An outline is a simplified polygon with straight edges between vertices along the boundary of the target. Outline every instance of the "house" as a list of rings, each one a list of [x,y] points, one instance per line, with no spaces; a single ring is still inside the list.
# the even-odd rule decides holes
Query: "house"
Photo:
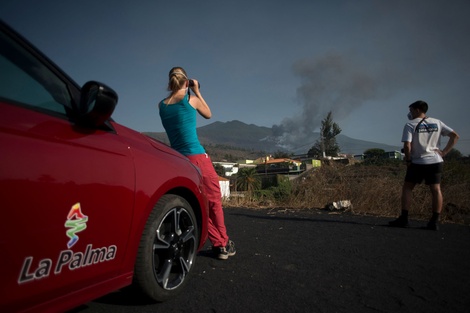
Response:
[[[254,160],[250,160],[247,159],[243,160],[239,160],[237,161],[239,169],[244,168],[252,168],[256,167],[256,165]]]
[[[254,163],[257,165],[257,173],[267,173],[290,174],[299,174],[305,170],[301,168],[302,162],[295,160],[287,158],[273,158],[269,156],[257,159]]]
[[[387,151],[389,152],[385,152],[383,156],[386,158],[392,159],[396,159],[403,160],[404,158],[404,153],[403,153],[399,151]]]
[[[221,197],[224,198],[229,198],[230,196],[230,183],[229,179],[224,178],[219,176],[219,182],[221,193]]]
[[[226,176],[228,177],[234,174],[238,173],[239,166],[238,168],[237,163],[223,162],[211,162],[215,165],[219,165],[223,167],[224,169],[224,176]]]

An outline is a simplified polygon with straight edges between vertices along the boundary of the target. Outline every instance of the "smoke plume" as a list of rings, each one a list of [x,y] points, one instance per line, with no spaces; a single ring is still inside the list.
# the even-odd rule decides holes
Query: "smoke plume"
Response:
[[[371,70],[366,70],[359,63],[338,54],[329,54],[317,59],[306,59],[296,62],[293,67],[294,74],[300,78],[301,84],[297,91],[297,96],[302,107],[301,115],[286,118],[278,125],[273,126],[274,135],[279,142],[279,146],[290,149],[294,149],[307,144],[312,144],[317,138],[312,134],[319,131],[322,121],[331,110],[335,121],[343,119],[349,115],[352,111],[361,106],[364,102],[377,98],[382,91],[380,90],[381,78]]]

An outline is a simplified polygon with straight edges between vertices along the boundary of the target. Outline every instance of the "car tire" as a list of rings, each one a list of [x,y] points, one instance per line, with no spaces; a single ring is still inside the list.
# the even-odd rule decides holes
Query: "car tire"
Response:
[[[154,207],[146,223],[142,236],[136,261],[134,275],[134,281],[145,294],[155,301],[161,302],[178,295],[187,283],[188,275],[193,268],[199,243],[199,234],[197,221],[192,208],[184,198],[176,195],[169,194],[163,196]]]

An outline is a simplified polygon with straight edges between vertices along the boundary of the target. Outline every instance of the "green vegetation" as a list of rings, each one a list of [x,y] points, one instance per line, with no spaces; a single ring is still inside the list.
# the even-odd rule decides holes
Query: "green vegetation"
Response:
[[[334,162],[324,162],[321,167],[305,172],[294,180],[289,180],[284,176],[259,174],[254,170],[241,170],[238,175],[231,177],[231,189],[233,196],[224,202],[225,206],[241,206],[257,208],[281,207],[291,209],[317,208],[322,210],[330,203],[342,200],[350,200],[353,206],[352,212],[356,214],[366,214],[395,217],[399,214],[401,190],[406,169],[402,161],[378,157],[386,150],[375,148],[369,149],[369,142],[354,140],[354,148],[361,147],[365,150],[363,162],[345,165]],[[273,151],[268,141],[261,140],[272,135],[271,128],[248,125],[235,121],[224,123],[218,122],[202,127],[198,131],[205,148],[213,161],[236,162],[249,159],[253,160],[268,154],[264,151]],[[442,186],[444,205],[442,220],[470,225],[470,162],[458,150],[454,149],[446,156]],[[420,185],[415,188],[412,209],[409,216],[414,219],[427,219],[430,215],[431,201],[428,186]],[[326,155],[333,156],[338,153],[336,136],[342,131],[329,114],[323,121],[321,132],[324,139],[332,138],[336,140],[324,140]],[[322,155],[320,140],[309,151],[310,155]],[[166,133],[147,133],[153,137],[167,143]],[[272,156],[279,158],[291,157],[290,152],[276,151]],[[223,167],[216,166],[216,171],[223,177]]]
[[[280,207],[291,209],[323,209],[330,203],[342,200],[350,200],[353,206],[352,212],[356,214],[365,214],[392,217],[398,216],[400,209],[401,188],[406,170],[406,166],[401,161],[388,159],[379,165],[364,162],[350,165],[337,164],[333,162],[328,165],[323,165],[319,168],[306,172],[292,181],[284,179],[271,186],[257,189],[253,187],[248,198],[235,197],[225,201],[225,206],[241,206],[257,208]],[[441,185],[444,198],[444,206],[441,218],[442,221],[452,222],[470,225],[470,166],[470,162],[461,159],[445,161],[442,185]],[[431,200],[428,186],[422,184],[415,187],[412,209],[409,214],[412,219],[428,219],[431,214]],[[253,171],[250,175],[251,179],[255,179]]]
[[[254,192],[261,189],[261,180],[255,168],[242,168],[238,173],[236,183],[237,190],[242,191],[246,191],[249,200],[257,200],[254,197]]]
[[[336,141],[336,136],[340,134],[342,130],[337,123],[333,122],[332,116],[332,112],[330,111],[325,118],[321,123],[320,134],[320,138],[308,152],[308,155],[313,157],[332,156],[337,156],[340,151],[340,148]]]

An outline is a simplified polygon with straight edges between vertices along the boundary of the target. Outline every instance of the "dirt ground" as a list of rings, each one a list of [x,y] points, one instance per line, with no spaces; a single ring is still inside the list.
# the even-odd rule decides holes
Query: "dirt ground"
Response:
[[[185,291],[175,299],[159,304],[151,303],[126,290],[114,293],[92,302],[81,308],[80,312],[327,312],[470,312],[470,227],[452,224],[443,224],[438,232],[421,229],[427,221],[412,221],[411,227],[406,229],[391,228],[387,226],[389,219],[369,216],[355,216],[348,213],[332,214],[326,211],[314,210],[300,211],[272,210],[226,209],[226,222],[229,234],[237,245],[237,254],[226,261],[220,261],[213,258],[208,250],[202,250],[197,260],[195,269]]]

